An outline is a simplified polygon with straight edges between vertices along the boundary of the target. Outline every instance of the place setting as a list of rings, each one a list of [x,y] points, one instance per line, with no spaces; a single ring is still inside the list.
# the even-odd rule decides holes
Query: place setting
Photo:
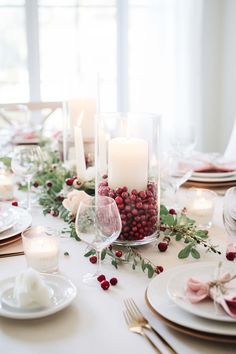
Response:
[[[75,299],[77,292],[77,288],[68,277],[60,273],[59,266],[59,236],[57,231],[52,229],[41,226],[26,229],[22,234],[23,250],[27,264],[27,268],[15,276],[0,280],[0,316],[20,320],[27,320],[45,317],[60,311],[69,305]]]
[[[157,318],[166,325],[182,333],[188,334],[195,337],[217,342],[236,343],[235,334],[236,312],[235,296],[236,292],[236,278],[235,267],[228,263],[202,262],[185,265],[181,265],[167,271],[151,281],[146,290],[145,298],[149,307]]]

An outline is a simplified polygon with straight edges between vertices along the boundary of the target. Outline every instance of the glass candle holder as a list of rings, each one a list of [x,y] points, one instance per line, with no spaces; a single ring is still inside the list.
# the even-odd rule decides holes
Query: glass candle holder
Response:
[[[159,204],[160,182],[159,163],[160,159],[159,152],[159,131],[160,117],[154,114],[104,113],[96,116],[96,194],[103,196],[108,196],[112,198],[116,201],[120,214],[122,222],[122,230],[117,243],[124,243],[129,242],[129,244],[146,243],[153,241],[157,237],[159,229]]]
[[[191,219],[195,220],[197,225],[202,228],[210,228],[212,225],[212,221],[215,205],[215,200],[217,196],[215,192],[205,189],[194,188],[190,188],[187,195],[187,201],[186,205],[187,209],[187,214]]]
[[[55,230],[43,227],[44,226],[36,226],[38,227],[33,227],[23,232],[22,235],[23,247],[26,258],[27,264],[29,266],[40,272],[47,273],[53,273],[58,271],[59,245],[59,241],[58,232]]]

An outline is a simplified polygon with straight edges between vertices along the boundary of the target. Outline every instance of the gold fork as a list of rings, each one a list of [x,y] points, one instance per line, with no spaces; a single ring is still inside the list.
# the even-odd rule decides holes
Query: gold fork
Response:
[[[131,331],[144,337],[152,346],[158,354],[162,354],[162,352],[158,349],[156,345],[150,338],[143,330],[142,326],[140,326],[140,325],[137,321],[133,319],[128,311],[123,311],[124,317],[128,327],[130,331]]]
[[[177,354],[177,353],[169,343],[150,325],[148,321],[143,315],[137,306],[132,298],[130,298],[124,300],[124,304],[126,309],[129,314],[130,318],[132,318],[140,327],[145,328],[152,331],[157,335],[159,339],[169,350],[172,354]]]

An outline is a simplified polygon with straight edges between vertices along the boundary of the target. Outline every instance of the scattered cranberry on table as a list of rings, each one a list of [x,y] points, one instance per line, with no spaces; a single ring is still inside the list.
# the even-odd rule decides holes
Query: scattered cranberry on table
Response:
[[[38,188],[39,186],[39,184],[36,180],[33,184],[33,187]]]
[[[162,273],[164,270],[165,269],[161,266],[156,266],[155,272],[158,274]]]
[[[230,261],[234,261],[236,257],[236,253],[234,252],[227,252],[226,254],[226,258]]]
[[[89,259],[91,263],[95,264],[96,262],[97,264],[97,257],[95,256],[91,256]]]
[[[158,248],[160,251],[161,252],[165,252],[166,251],[168,247],[168,243],[166,242],[162,242],[158,243]]]
[[[110,283],[106,280],[105,280],[101,282],[101,286],[103,290],[108,290],[109,286],[110,288]]]
[[[16,201],[14,201],[10,204],[12,204],[12,206],[18,206],[18,202]]]
[[[106,280],[106,279],[105,275],[102,274],[98,276],[97,279],[99,282],[103,282],[102,281]]]
[[[175,210],[176,209],[170,209],[169,212],[169,214],[174,215],[176,215],[177,214]]]
[[[118,281],[117,278],[114,277],[110,279],[110,283],[113,287],[114,286],[116,285]]]

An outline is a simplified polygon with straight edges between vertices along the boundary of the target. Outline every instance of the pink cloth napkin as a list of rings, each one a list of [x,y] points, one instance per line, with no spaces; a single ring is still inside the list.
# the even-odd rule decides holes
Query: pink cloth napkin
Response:
[[[214,302],[220,305],[229,316],[236,318],[236,289],[233,294],[232,290],[225,294],[219,291],[216,286],[218,284],[225,284],[229,282],[232,278],[231,273],[224,273],[217,281],[209,282],[204,282],[197,279],[193,278],[188,279],[187,283],[186,294],[191,303],[195,304],[207,298],[211,298]]]
[[[193,160],[189,162],[188,163],[190,167],[191,167],[193,171],[198,172],[227,172],[236,171],[236,161],[226,162],[221,162],[213,163],[215,164],[205,161],[197,160]]]

